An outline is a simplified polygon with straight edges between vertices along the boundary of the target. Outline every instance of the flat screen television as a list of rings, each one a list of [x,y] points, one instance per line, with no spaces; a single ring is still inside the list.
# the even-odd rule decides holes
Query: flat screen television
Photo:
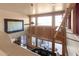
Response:
[[[24,31],[24,21],[23,20],[13,19],[4,19],[4,31],[8,33],[12,33],[17,32]]]

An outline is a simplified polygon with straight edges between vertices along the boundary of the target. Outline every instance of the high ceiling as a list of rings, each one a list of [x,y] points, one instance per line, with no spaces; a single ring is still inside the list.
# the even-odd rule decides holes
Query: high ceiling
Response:
[[[26,3],[28,4],[24,3],[0,3],[0,10],[8,11],[15,12],[23,14],[29,14],[30,12],[30,4]]]
[[[51,12],[53,10],[53,6],[58,6],[60,7],[58,8],[62,8],[59,6],[62,6],[65,4],[57,4],[59,5],[55,4],[51,3],[52,4],[44,3],[39,4],[41,3],[38,4],[36,3],[37,4],[25,3],[0,3],[0,10],[9,11],[11,12],[15,12],[27,15],[32,14],[36,12],[37,13],[47,12]]]

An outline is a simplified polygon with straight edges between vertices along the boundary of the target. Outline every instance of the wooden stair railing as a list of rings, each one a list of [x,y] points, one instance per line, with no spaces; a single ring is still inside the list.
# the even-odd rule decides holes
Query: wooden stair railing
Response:
[[[57,29],[55,34],[54,37],[54,41],[53,39],[54,42],[53,43],[55,43],[55,40],[61,40],[62,42],[62,55],[65,56],[65,53],[67,56],[68,52],[67,55],[66,53],[67,51],[66,36],[66,21],[68,17],[71,12],[72,9],[74,8],[75,4],[70,4],[66,11],[65,12],[62,23],[61,24]],[[56,46],[54,44],[52,45]],[[54,46],[53,48],[55,48]],[[54,52],[53,50],[52,52]]]
[[[45,27],[41,26],[43,27],[37,26],[34,27],[30,25],[29,28],[29,42],[28,40],[29,44],[28,43],[29,47],[31,44],[30,45],[32,37],[34,34],[34,37],[38,37],[47,39],[51,39],[52,43],[52,53],[55,53],[55,45],[56,41],[54,40],[60,40],[62,43],[62,54],[64,57],[66,50],[67,52],[66,39],[66,26],[65,28],[66,24],[65,24],[68,17],[71,12],[71,11],[74,7],[75,4],[70,4],[70,5],[65,12],[62,23],[61,24],[57,29],[59,30],[54,31],[56,30],[50,27],[48,28],[49,27]],[[29,22],[31,22],[30,20]],[[48,36],[48,34],[49,34],[49,35]]]

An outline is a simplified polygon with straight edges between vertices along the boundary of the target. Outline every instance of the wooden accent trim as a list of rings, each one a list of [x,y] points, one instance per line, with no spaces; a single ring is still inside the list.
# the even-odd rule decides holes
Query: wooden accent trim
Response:
[[[28,41],[27,45],[28,43],[27,47],[31,47],[32,43],[31,45],[31,38],[32,40],[31,34],[28,34],[28,40],[26,41]],[[31,29],[30,31],[31,25],[30,21],[31,23],[31,17],[29,15],[29,26],[28,31],[29,29],[28,33],[30,33]]]

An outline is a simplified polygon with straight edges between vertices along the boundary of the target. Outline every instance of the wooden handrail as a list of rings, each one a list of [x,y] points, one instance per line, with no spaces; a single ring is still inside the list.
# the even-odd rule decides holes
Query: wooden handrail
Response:
[[[49,28],[47,28],[45,27],[45,29],[43,29],[44,27],[40,28],[40,26],[38,27],[38,26],[36,26],[34,27],[30,25],[30,27],[29,26],[30,29],[29,32],[30,34],[29,37],[30,37],[30,41],[29,41],[31,43],[31,39],[32,37],[35,34],[35,37],[39,38],[39,37],[43,39],[51,39],[52,42],[52,53],[54,53],[55,52],[55,44],[57,39],[58,40],[59,39],[61,42],[64,42],[62,44],[63,45],[63,48],[62,48],[63,49],[62,52],[66,51],[66,28],[65,28],[65,22],[67,19],[70,13],[71,13],[71,11],[74,8],[75,4],[70,4],[69,7],[65,10],[65,14],[64,14],[63,20],[60,26],[59,26],[57,31],[53,30],[52,28],[49,29]],[[62,53],[62,55],[65,55],[65,53]],[[47,33],[47,31],[51,33]],[[31,22],[31,20],[29,22]],[[48,34],[50,34],[48,35]],[[37,22],[37,21],[36,21]],[[43,30],[42,29],[43,29]],[[45,35],[44,34],[45,34]],[[30,45],[30,44],[29,44]]]
[[[72,9],[74,8],[75,4],[70,4],[68,8],[66,10],[64,15],[63,20],[60,26],[58,27],[54,36],[54,40],[60,39],[62,42],[62,55],[65,55],[65,50],[67,53],[67,49],[66,44],[67,46],[66,41],[66,27],[65,29],[66,24],[65,24],[67,19],[70,14]],[[61,32],[62,34],[62,35],[58,33]],[[55,42],[54,41],[54,43],[55,43]]]
[[[58,32],[61,28],[63,24],[64,24],[67,19],[67,18],[70,14],[71,10],[74,8],[75,4],[70,4],[70,6],[66,9],[65,14],[63,18],[63,20],[61,24],[57,29],[57,33],[56,31],[54,38],[57,36]]]

